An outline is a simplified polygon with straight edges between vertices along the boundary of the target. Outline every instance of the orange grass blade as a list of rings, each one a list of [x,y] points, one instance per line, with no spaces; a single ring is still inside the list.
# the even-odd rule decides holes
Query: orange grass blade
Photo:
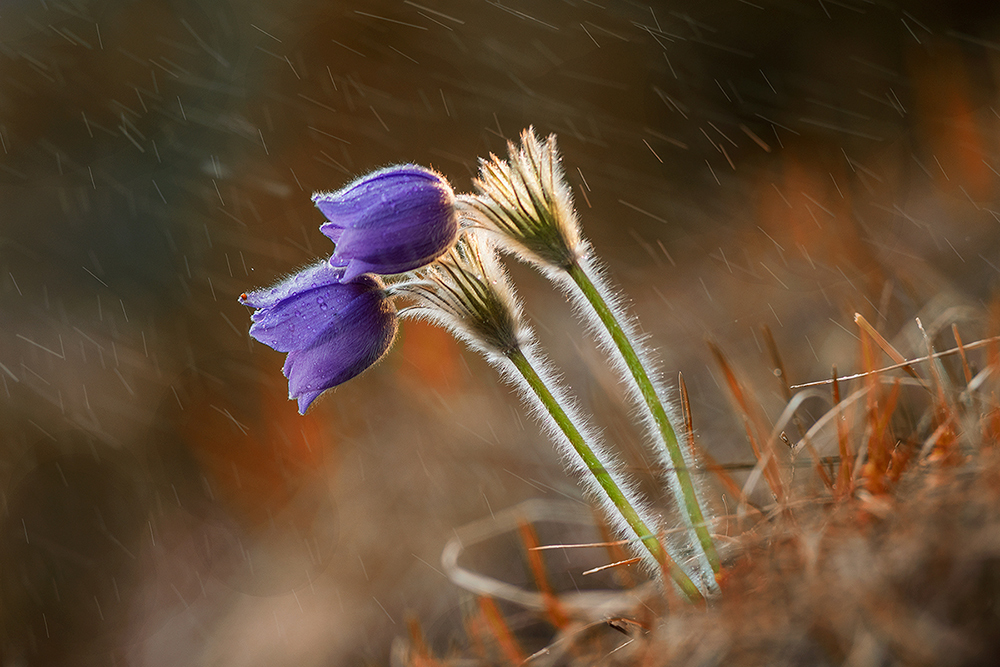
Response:
[[[753,431],[763,432],[756,423],[744,391],[736,376],[720,348],[713,343],[709,342],[709,346],[716,361],[724,373],[727,385],[739,411],[743,419],[749,443],[757,460],[761,461],[763,455]],[[766,458],[763,471],[764,475],[773,495],[779,503],[784,503],[786,495],[784,485],[777,465],[776,454],[772,446]]]
[[[856,314],[856,322],[861,323],[859,334],[862,368],[866,373],[865,382],[868,388],[865,398],[869,437],[868,447],[866,453],[867,461],[859,467],[863,485],[873,485],[881,491],[881,479],[876,470],[877,464],[873,465],[871,449],[875,446],[873,440],[879,437],[879,398],[881,391],[881,383],[879,377],[869,372],[876,368],[876,352],[875,347],[877,342],[872,335],[873,329],[860,315]],[[878,483],[873,482],[872,475],[879,477]],[[862,462],[860,455],[858,463]]]
[[[772,332],[769,326],[764,325],[761,330],[780,384],[785,401],[789,402],[793,398],[787,372]],[[833,490],[833,482],[823,466],[819,456],[811,442],[805,435],[806,430],[802,425],[801,421],[796,413],[792,419],[798,431],[815,463],[815,469],[821,480],[828,490]]]
[[[868,334],[871,338],[891,360],[915,379],[921,380],[920,377],[903,355],[898,352],[860,313],[855,313],[854,318],[856,323],[863,332]],[[874,358],[871,368],[864,369],[869,373],[874,371]]]
[[[897,483],[911,461],[916,448],[910,443],[901,443],[894,448],[891,457],[889,469],[887,476],[889,480],[892,484]]]
[[[721,465],[706,451],[698,447],[694,436],[693,421],[687,388],[682,374],[678,373],[678,381],[681,398],[681,407],[687,435],[688,446],[692,456],[695,460],[700,459],[704,461],[704,468],[714,473],[726,491],[740,503],[746,506],[751,506],[743,491]]]
[[[834,483],[823,464],[823,461],[808,435],[803,433],[802,440],[803,444],[814,461],[814,465],[817,473],[820,479],[826,488],[831,491],[834,489]]]
[[[983,424],[982,429],[984,446],[991,448],[995,448],[997,443],[1000,442],[1000,409],[993,409],[988,414],[983,416]],[[996,406],[998,399],[995,391],[991,396],[991,401]]]
[[[467,637],[469,638],[471,646],[476,655],[485,663],[488,659],[488,652],[486,644],[486,621],[482,613],[475,613],[469,612],[464,619],[464,623]]]
[[[889,428],[891,419],[897,403],[900,391],[900,383],[898,378],[881,406],[876,401],[874,411],[870,414],[871,430],[868,447],[868,461],[865,467],[866,488],[874,494],[884,493],[887,489],[886,479],[892,459],[892,455],[895,442]]]
[[[520,536],[525,548],[528,563],[538,590],[542,596],[549,622],[555,627],[561,629],[565,628],[569,622],[566,612],[549,583],[542,553],[539,549],[539,540],[533,525],[522,519],[519,523]]]
[[[994,379],[997,376],[997,371],[1000,371],[1000,336],[995,335],[987,340],[987,364],[992,370]],[[989,333],[996,334],[1000,327],[1000,297],[995,297],[991,303],[988,319]],[[968,349],[972,347],[972,344],[965,346]]]
[[[984,444],[993,450],[1000,441],[1000,409],[994,408],[983,419]],[[1000,339],[994,337],[987,347],[987,365],[993,378],[1000,377]],[[991,299],[988,318],[988,333],[996,333],[1000,328],[1000,296]],[[994,406],[998,405],[998,396],[994,389],[990,394],[990,404]]]
[[[416,617],[409,617],[407,620],[407,625],[411,648],[409,667],[441,667],[441,663],[435,659],[426,643],[419,621]]]
[[[958,348],[967,388],[972,383],[972,375],[961,337],[958,330],[957,324],[952,323],[952,332]]]
[[[693,418],[690,406],[689,396],[685,381],[682,373],[678,373],[678,383],[681,401],[682,415],[683,420],[687,437],[689,452],[693,458],[697,455],[694,435],[693,422]]]
[[[481,613],[502,654],[510,664],[519,665],[525,661],[525,656],[520,646],[514,637],[493,599],[485,596],[479,596],[478,601]]]
[[[957,462],[955,449],[958,439],[953,426],[959,422],[955,408],[948,399],[943,379],[936,363],[932,360],[929,365],[933,382],[937,416],[937,420],[941,427],[947,427],[937,442],[932,455],[932,459],[953,463]],[[924,328],[920,318],[916,318],[916,322],[924,338],[929,357],[933,357],[934,353],[932,341]]]
[[[761,329],[773,365],[777,373],[782,392],[786,402],[791,399],[792,393],[788,381],[785,367],[772,332],[769,326],[763,325]]]

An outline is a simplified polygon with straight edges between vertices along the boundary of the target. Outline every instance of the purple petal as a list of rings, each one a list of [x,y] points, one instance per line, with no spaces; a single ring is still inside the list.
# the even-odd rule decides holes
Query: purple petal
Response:
[[[451,246],[457,235],[457,216],[453,215],[450,207],[440,206],[420,209],[399,207],[399,218],[386,219],[384,226],[375,228],[356,227],[338,231],[338,239],[334,256],[353,258],[358,257],[371,257],[390,262],[395,258],[400,258],[400,263],[429,256],[433,258],[441,253],[441,248]],[[321,226],[320,230],[329,236],[328,223]]]
[[[359,178],[336,192],[315,194],[311,199],[328,220],[341,228],[353,227],[366,222],[372,224],[370,217],[372,208],[392,207],[400,201],[423,195],[433,198],[435,193],[450,192],[450,187],[440,175],[417,165],[397,165],[380,170]]]
[[[384,266],[380,264],[373,264],[357,259],[348,260],[342,279],[345,284],[360,279],[365,275],[381,271],[388,274],[394,271],[383,271]]]
[[[397,331],[397,321],[395,312],[390,303],[371,293],[358,298],[350,319],[345,319],[346,326],[331,328],[310,347],[289,352],[283,371],[289,382],[289,397],[298,399],[300,412],[304,412],[315,398],[325,390],[351,379],[378,361],[391,345]]]
[[[300,414],[304,415],[314,400],[326,390],[319,390],[303,393],[296,397],[298,405],[298,410]],[[294,398],[290,396],[289,399]]]
[[[322,287],[328,285],[337,283],[341,280],[342,271],[324,261],[317,263],[305,268],[274,285],[247,293],[242,294],[239,298],[240,303],[259,309],[271,308],[279,302],[305,290]]]
[[[267,303],[271,305],[259,309],[252,314],[251,336],[278,351],[285,352],[308,347],[332,328],[345,325],[344,320],[349,318],[357,308],[354,302],[373,291],[381,290],[381,284],[371,276],[365,276],[351,283],[327,282],[331,277],[339,278],[344,274],[342,269],[323,268],[326,261],[306,269],[272,288],[254,294],[264,293],[264,298],[254,301],[251,295],[244,302]],[[322,279],[314,279],[318,274]]]
[[[447,182],[438,174],[414,165],[403,165],[382,170],[354,182],[338,192],[317,194],[312,199],[328,220],[319,229],[337,244],[331,262],[351,265],[342,280],[348,281],[365,271],[384,274],[400,273],[426,265],[447,250],[457,238],[458,224],[454,194]]]

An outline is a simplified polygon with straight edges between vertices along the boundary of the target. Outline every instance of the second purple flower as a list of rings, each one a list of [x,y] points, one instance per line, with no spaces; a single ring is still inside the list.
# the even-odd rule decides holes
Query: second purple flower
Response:
[[[332,267],[325,260],[305,268],[273,286],[240,295],[240,303],[256,309],[250,317],[253,323],[249,332],[252,337],[280,352],[288,352],[283,371],[289,382],[289,399],[297,399],[300,413],[305,413],[311,403],[323,392],[356,376],[378,361],[393,343],[397,329],[397,315],[392,302],[387,298],[380,280],[376,276],[366,275],[351,283],[341,283],[343,269]]]
[[[455,243],[459,228],[454,192],[446,180],[435,172],[417,165],[398,165],[377,171],[358,179],[336,192],[315,194],[312,200],[329,221],[319,228],[337,245],[329,263],[346,268],[341,281],[349,282],[366,273],[387,274],[403,273],[429,264]]]

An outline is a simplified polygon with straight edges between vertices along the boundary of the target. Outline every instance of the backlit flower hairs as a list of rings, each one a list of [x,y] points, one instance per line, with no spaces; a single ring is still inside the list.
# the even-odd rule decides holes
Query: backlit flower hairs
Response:
[[[668,402],[649,354],[638,341],[636,325],[607,281],[582,233],[560,162],[554,135],[541,142],[530,128],[522,133],[520,146],[510,143],[508,160],[493,156],[481,163],[477,194],[457,196],[439,173],[416,165],[395,165],[359,178],[336,192],[314,194],[313,201],[328,220],[319,229],[336,244],[329,257],[272,286],[240,296],[241,303],[255,308],[249,335],[287,356],[283,371],[289,382],[289,394],[303,414],[321,393],[352,378],[376,363],[394,342],[400,315],[426,319],[445,327],[490,361],[541,421],[571,470],[580,476],[591,498],[601,505],[621,534],[630,536],[635,551],[654,573],[664,572],[691,601],[716,593],[719,562],[690,473],[691,453],[679,446]],[[606,447],[552,370],[525,321],[513,288],[496,252],[494,244],[537,267],[571,297],[581,318],[607,351],[645,422],[652,446],[686,528],[686,538],[663,545],[659,538],[662,521],[639,495],[611,449]],[[397,311],[397,298],[407,305]]]

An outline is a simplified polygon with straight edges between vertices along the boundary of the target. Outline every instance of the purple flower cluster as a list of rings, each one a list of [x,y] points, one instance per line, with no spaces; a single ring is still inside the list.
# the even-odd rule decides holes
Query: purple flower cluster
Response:
[[[330,258],[305,268],[276,285],[239,296],[242,304],[255,308],[249,335],[278,351],[288,353],[283,372],[289,381],[289,399],[297,399],[300,414],[324,391],[353,378],[378,361],[393,343],[398,324],[396,310],[377,275],[401,274],[429,264],[453,245],[459,232],[455,196],[448,182],[441,175],[417,165],[398,165],[369,174],[335,192],[314,194],[313,201],[328,220],[320,228],[336,245]]]

